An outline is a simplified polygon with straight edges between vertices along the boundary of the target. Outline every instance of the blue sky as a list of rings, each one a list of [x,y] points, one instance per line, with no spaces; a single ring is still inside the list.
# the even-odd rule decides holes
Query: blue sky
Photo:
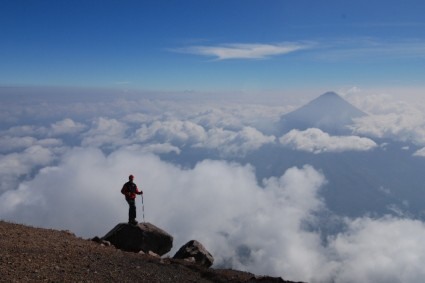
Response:
[[[425,255],[423,209],[414,193],[421,183],[425,153],[425,2],[421,0],[334,0],[238,0],[151,0],[0,0],[0,219],[40,227],[68,230],[85,237],[103,235],[118,223],[126,220],[127,204],[118,192],[129,174],[134,174],[145,195],[146,219],[173,235],[176,249],[190,239],[198,239],[214,256],[218,267],[231,262],[237,268],[260,274],[282,276],[287,280],[311,282],[389,282],[388,278],[407,283],[423,281]],[[369,115],[355,121],[350,136],[334,136],[319,129],[295,130],[285,133],[275,129],[282,116],[329,90],[336,91],[351,103]],[[329,186],[339,189],[345,183],[342,194],[361,185],[361,192],[369,189],[380,205],[364,215],[365,203],[354,218],[333,214],[329,203],[339,198],[341,193],[328,200]],[[389,187],[386,178],[396,171],[400,179]],[[405,96],[412,93],[412,101],[398,100],[389,91]],[[339,233],[322,241],[335,227]],[[337,175],[331,166],[347,172]],[[371,171],[356,165],[367,163]],[[380,218],[376,211],[391,214]],[[397,162],[383,162],[397,156]],[[354,198],[347,211],[356,203]]]
[[[262,1],[244,0],[208,1],[204,0],[184,1],[82,1],[42,0],[38,1],[2,0],[0,4],[0,85],[104,87],[123,87],[147,90],[185,91],[283,91],[289,89],[333,89],[351,86],[371,88],[412,87],[424,88],[425,82],[425,2],[420,0],[394,1],[310,1],[300,0]]]

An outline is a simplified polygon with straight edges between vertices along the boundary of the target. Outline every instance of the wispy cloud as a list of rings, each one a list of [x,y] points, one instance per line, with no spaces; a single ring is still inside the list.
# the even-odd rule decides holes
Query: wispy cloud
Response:
[[[171,51],[209,57],[219,61],[235,59],[268,59],[275,56],[283,55],[307,49],[312,50],[312,55],[317,59],[329,61],[334,61],[349,60],[361,58],[425,58],[425,41],[418,39],[408,39],[388,41],[377,38],[365,37],[360,37],[356,38],[342,38],[331,40],[323,40],[319,39],[294,42],[287,42],[274,44],[254,43],[233,43],[210,45],[193,45],[181,48],[171,49]]]
[[[282,55],[309,48],[311,47],[312,43],[290,43],[272,44],[250,44],[242,43],[224,44],[207,46],[207,45],[192,46],[176,49],[173,51],[205,56],[214,57],[218,60],[239,59],[266,59],[275,56]]]
[[[385,41],[374,38],[351,38],[349,39],[341,39],[320,44],[320,52],[317,57],[319,59],[336,61],[343,60],[348,60],[362,58],[425,58],[425,41],[417,39],[409,39],[389,41]]]

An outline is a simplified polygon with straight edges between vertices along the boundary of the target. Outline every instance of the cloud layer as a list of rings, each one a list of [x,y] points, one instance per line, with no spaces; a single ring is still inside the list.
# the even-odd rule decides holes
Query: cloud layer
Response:
[[[235,105],[211,103],[192,103],[162,100],[138,99],[97,100],[85,103],[64,101],[50,104],[50,109],[43,103],[33,103],[29,109],[26,103],[16,102],[15,111],[8,111],[9,126],[2,125],[0,139],[0,218],[36,226],[70,230],[83,237],[102,236],[120,222],[126,221],[128,208],[119,190],[130,172],[136,176],[135,182],[145,191],[144,199],[146,219],[173,234],[175,240],[173,252],[190,239],[198,239],[214,254],[217,266],[233,267],[257,273],[280,276],[289,280],[315,282],[419,282],[425,275],[420,263],[424,261],[425,247],[422,243],[425,231],[423,222],[405,217],[374,217],[345,218],[327,214],[326,200],[321,198],[321,191],[327,180],[320,170],[309,165],[293,167],[261,180],[257,180],[255,159],[251,164],[241,164],[234,161],[265,147],[280,145],[314,154],[333,152],[373,150],[378,145],[371,139],[363,136],[386,137],[417,144],[417,149],[411,144],[402,153],[423,156],[421,110],[404,104],[382,104],[382,97],[374,97],[361,100],[358,96],[357,105],[372,115],[368,118],[355,123],[353,136],[331,136],[318,129],[294,130],[279,138],[267,133],[268,126],[279,120],[283,110],[293,109],[293,106]],[[189,166],[179,159],[183,154],[198,150],[209,155]],[[333,221],[341,227],[337,233],[324,234],[321,225]],[[173,163],[165,161],[164,152],[173,156]],[[141,221],[141,202],[137,202]]]
[[[326,180],[323,175],[310,166],[289,169],[279,177],[272,177],[258,184],[252,167],[221,161],[204,160],[191,169],[183,169],[160,160],[155,155],[126,150],[118,150],[107,156],[95,148],[75,148],[67,153],[58,165],[44,168],[31,180],[22,183],[17,190],[4,193],[0,197],[0,215],[5,219],[40,226],[71,230],[82,236],[104,235],[117,223],[127,221],[127,206],[119,191],[129,172],[134,173],[136,183],[143,189],[146,219],[173,234],[175,239],[173,251],[190,239],[198,239],[213,253],[217,265],[224,265],[257,273],[282,276],[286,279],[314,282],[417,282],[425,275],[421,263],[425,258],[425,245],[421,245],[425,232],[425,225],[420,221],[393,217],[345,219],[345,228],[338,234],[331,236],[324,242],[320,233],[307,227],[318,223],[318,213],[326,208],[319,194],[319,190]],[[137,203],[141,220],[141,205],[140,197]]]
[[[353,102],[371,115],[356,119],[352,129],[354,134],[358,134],[378,138],[390,139],[405,142],[411,142],[420,145],[425,145],[425,117],[423,108],[420,108],[421,105],[412,105],[402,101],[395,100],[387,95],[372,95],[365,97],[359,96],[351,98]]]

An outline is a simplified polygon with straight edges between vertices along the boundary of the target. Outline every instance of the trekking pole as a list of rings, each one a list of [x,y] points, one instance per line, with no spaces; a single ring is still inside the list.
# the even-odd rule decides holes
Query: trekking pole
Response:
[[[143,195],[143,194],[141,195],[142,199],[142,206],[143,220],[143,224],[145,221],[144,206]]]

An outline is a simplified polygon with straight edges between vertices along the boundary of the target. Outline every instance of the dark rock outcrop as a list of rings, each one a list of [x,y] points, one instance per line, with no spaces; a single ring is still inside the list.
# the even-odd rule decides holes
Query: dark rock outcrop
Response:
[[[176,259],[189,259],[193,258],[197,264],[207,267],[209,267],[213,264],[214,260],[213,256],[209,253],[201,243],[195,240],[191,240],[180,248],[174,256],[173,258]]]
[[[104,236],[102,240],[108,241],[117,248],[125,251],[138,252],[142,251],[148,253],[151,251],[161,256],[165,254],[171,250],[173,241],[173,237],[163,230],[150,223],[141,223],[137,225],[133,225],[125,223],[120,223]]]

